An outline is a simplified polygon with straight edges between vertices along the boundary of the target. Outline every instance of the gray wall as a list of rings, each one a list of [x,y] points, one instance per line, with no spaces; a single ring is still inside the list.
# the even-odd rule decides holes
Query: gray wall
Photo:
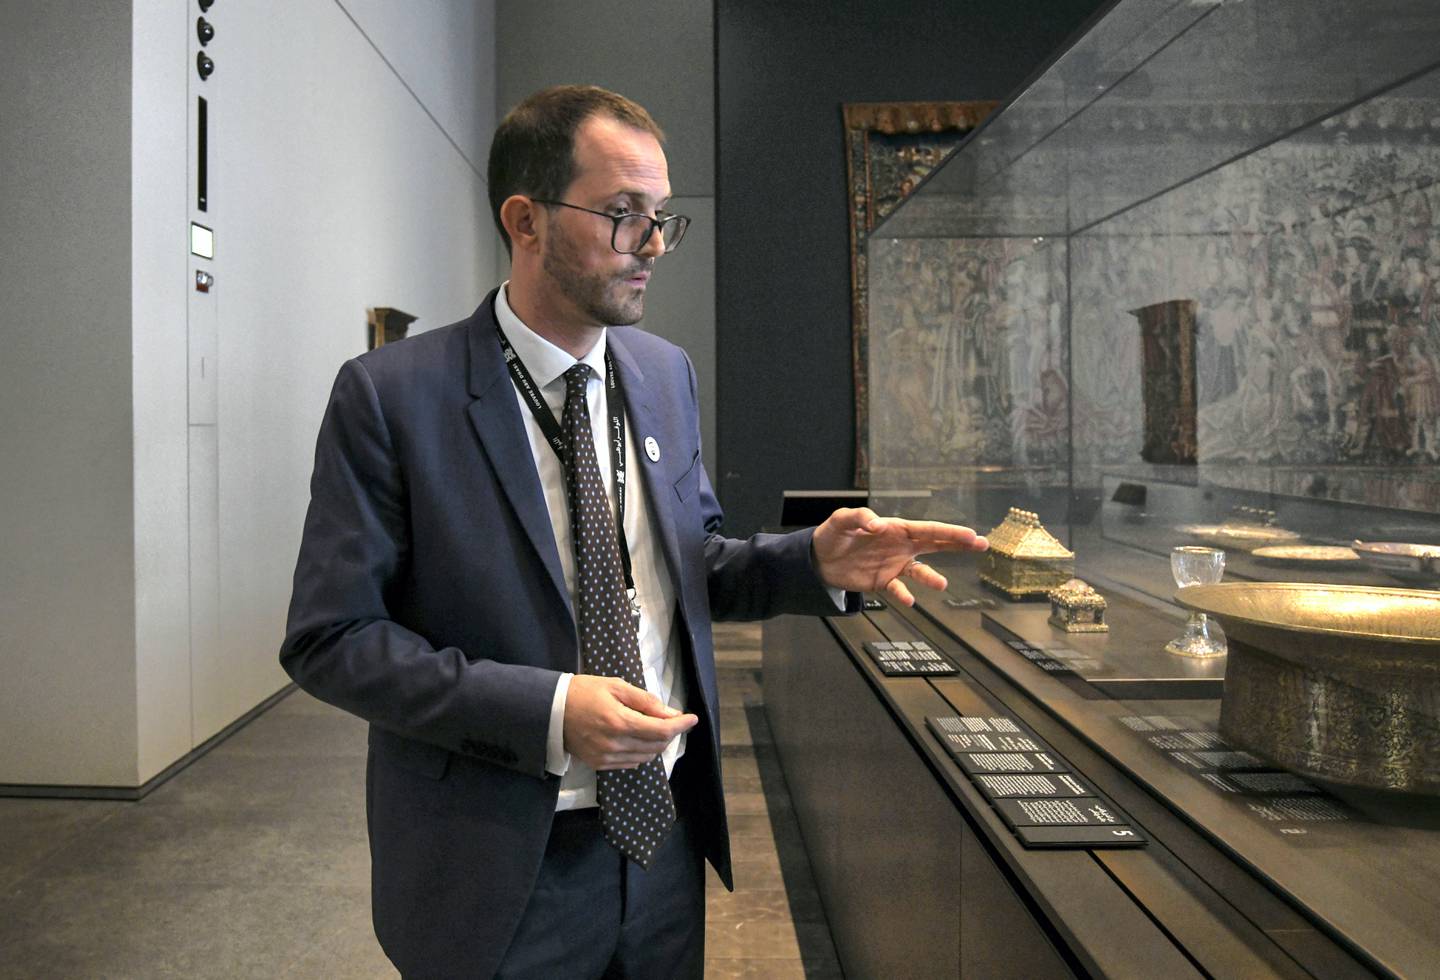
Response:
[[[286,684],[276,660],[308,489],[314,438],[339,363],[366,349],[366,306],[396,306],[418,315],[417,331],[465,317],[489,285],[497,262],[479,168],[494,116],[494,3],[423,2],[400,7],[377,0],[278,0],[214,6],[216,74],[201,84],[193,72],[195,12],[189,0],[149,0],[141,5],[17,2],[0,6],[0,103],[5,109],[0,148],[0,274],[7,315],[0,358],[0,500],[0,783],[134,786],[149,778]],[[211,207],[203,216],[194,210],[191,119],[197,93],[211,101]],[[216,229],[216,259],[210,263],[187,256],[186,221],[197,216]],[[216,290],[202,298],[190,286],[197,267],[215,273]]]
[[[130,330],[130,5],[32,0],[0,4],[0,307],[0,554],[0,781],[46,781],[51,771],[80,772],[100,782],[133,779],[136,728],[134,691]]]
[[[683,246],[661,259],[648,291],[645,317],[640,326],[685,348],[695,364],[699,384],[705,464],[715,474],[715,289],[713,14],[711,2],[651,0],[556,0],[544,3],[498,0],[496,31],[498,53],[497,106],[500,116],[533,91],[552,84],[597,84],[644,104],[667,134],[665,146],[674,198],[670,208],[694,219]],[[500,277],[506,275],[504,248],[500,248]]]

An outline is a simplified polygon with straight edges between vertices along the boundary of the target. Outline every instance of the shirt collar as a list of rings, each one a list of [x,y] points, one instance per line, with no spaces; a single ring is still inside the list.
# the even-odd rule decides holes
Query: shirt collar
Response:
[[[538,387],[545,388],[560,379],[577,361],[572,355],[533,331],[520,320],[508,303],[508,279],[497,292],[495,303],[495,315],[516,353]],[[605,380],[605,358],[608,331],[603,329],[592,349],[578,362],[587,364],[601,381]]]

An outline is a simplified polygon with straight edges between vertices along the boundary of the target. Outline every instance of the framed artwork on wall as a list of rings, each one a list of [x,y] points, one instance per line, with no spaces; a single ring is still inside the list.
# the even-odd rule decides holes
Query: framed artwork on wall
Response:
[[[846,146],[852,303],[852,367],[855,403],[855,486],[869,487],[868,283],[866,242],[871,231],[915,190],[924,177],[950,156],[966,136],[1000,105],[994,101],[851,103],[842,105]]]

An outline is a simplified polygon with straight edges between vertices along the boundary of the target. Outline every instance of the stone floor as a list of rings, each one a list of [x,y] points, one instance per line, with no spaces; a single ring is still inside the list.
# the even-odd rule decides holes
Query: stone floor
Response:
[[[296,691],[140,802],[0,799],[0,978],[356,978],[396,976],[371,933],[363,790],[366,727],[357,720]],[[712,876],[708,897],[707,978],[789,978],[842,976],[763,715],[758,626],[719,626],[716,632],[725,764],[737,890],[728,894]]]

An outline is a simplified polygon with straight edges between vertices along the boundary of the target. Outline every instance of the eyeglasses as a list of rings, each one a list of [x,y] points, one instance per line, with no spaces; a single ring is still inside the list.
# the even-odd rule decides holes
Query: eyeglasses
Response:
[[[568,208],[604,217],[613,222],[611,245],[616,252],[623,254],[635,254],[643,249],[657,228],[661,233],[666,253],[673,251],[683,238],[691,219],[682,215],[660,213],[664,216],[652,218],[644,214],[634,213],[615,215],[559,201],[531,198],[535,203]]]

